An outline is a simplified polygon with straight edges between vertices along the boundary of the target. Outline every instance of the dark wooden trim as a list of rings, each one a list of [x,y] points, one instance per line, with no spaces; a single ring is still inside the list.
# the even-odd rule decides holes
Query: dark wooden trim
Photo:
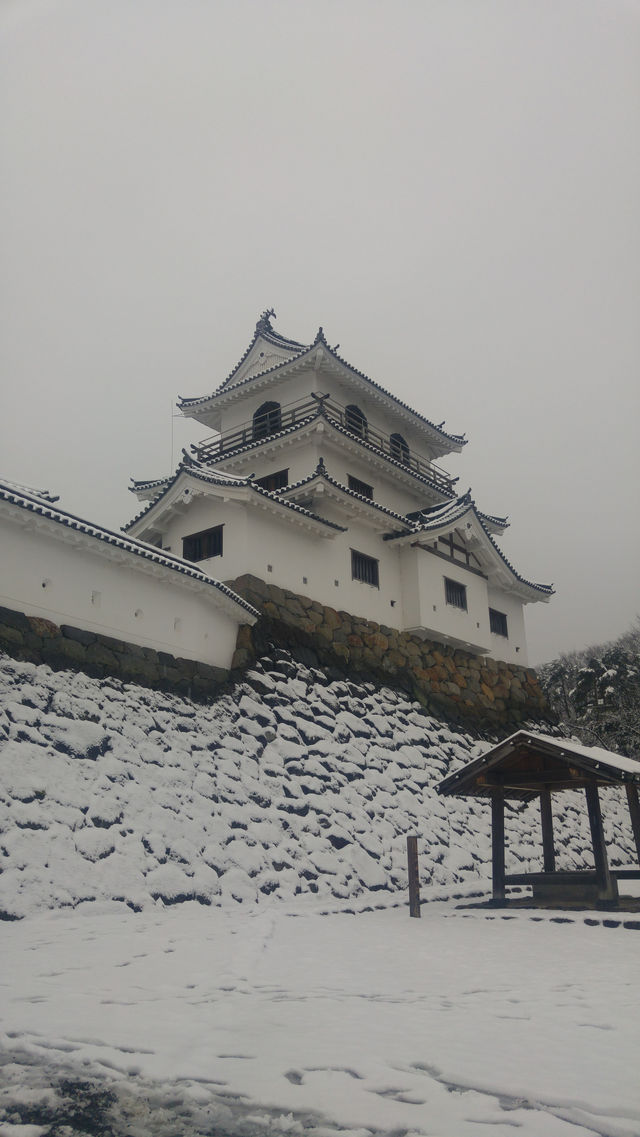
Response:
[[[640,805],[637,787],[627,783],[626,787],[626,791],[630,815],[638,862],[640,865]]]
[[[616,887],[609,870],[607,854],[602,822],[602,818],[598,788],[596,782],[590,782],[585,788],[596,870],[599,896],[600,900],[610,900],[614,898]]]
[[[543,850],[543,863],[545,872],[555,872],[555,857],[551,795],[549,788],[545,786],[540,795],[541,823],[542,830]]]
[[[578,883],[597,884],[597,875],[595,870],[576,870],[574,871],[535,872],[510,874],[505,877],[505,883],[509,885],[546,884],[569,885]]]
[[[494,902],[505,902],[505,846],[504,823],[504,810],[505,806],[504,795],[500,790],[496,790],[491,794],[492,816],[492,868],[493,898]]]

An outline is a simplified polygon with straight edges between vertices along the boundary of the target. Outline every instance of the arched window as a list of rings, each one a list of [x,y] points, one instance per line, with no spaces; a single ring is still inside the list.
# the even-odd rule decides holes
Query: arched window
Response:
[[[391,455],[395,460],[408,466],[410,459],[410,454],[408,445],[404,437],[398,433],[393,433],[390,437],[390,451]]]
[[[345,409],[345,425],[350,432],[359,436],[366,439],[367,431],[367,421],[366,417],[360,408],[356,405],[348,405]]]
[[[279,403],[270,401],[263,404],[258,408],[253,417],[253,440],[265,438],[281,429],[281,408]]]

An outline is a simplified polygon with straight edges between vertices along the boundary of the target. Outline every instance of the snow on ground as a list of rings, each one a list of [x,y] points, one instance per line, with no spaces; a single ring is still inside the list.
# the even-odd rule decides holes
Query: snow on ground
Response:
[[[422,920],[409,919],[405,906],[365,912],[320,914],[318,900],[216,909],[193,904],[137,914],[96,912],[97,905],[84,905],[75,913],[48,913],[5,926],[0,1003],[4,1064],[0,1093],[1,1137],[41,1137],[52,1132],[51,1119],[76,1120],[71,1132],[157,1137],[214,1134],[389,1134],[469,1137],[515,1128],[526,1137],[636,1137],[640,1131],[640,1022],[637,1015],[640,933],[600,914],[589,927],[580,913],[566,919],[524,910],[509,914],[455,908],[451,901],[424,905]]]
[[[440,723],[400,693],[328,678],[281,653],[257,666],[235,690],[206,706],[131,685],[4,659],[0,660],[0,917],[0,1137],[258,1137],[262,1135],[466,1137],[510,1126],[528,1137],[638,1137],[640,1130],[638,988],[639,921],[627,916],[455,910],[455,898],[486,893],[490,851],[487,804],[437,797],[436,783],[489,745]],[[590,865],[588,820],[581,796],[565,794],[554,806],[560,868]],[[507,810],[507,868],[540,867],[539,812],[518,806]],[[602,795],[612,863],[631,861],[633,846],[626,806],[618,793]],[[406,915],[406,836],[418,832],[423,892],[429,899],[418,922]]]
[[[406,886],[406,833],[418,833],[423,882],[435,885],[477,881],[486,875],[490,852],[488,803],[437,797],[436,784],[488,746],[426,715],[420,706],[395,691],[335,680],[295,662],[283,651],[274,662],[258,665],[235,690],[209,705],[115,681],[0,659],[0,915],[13,918],[87,901],[117,900],[139,911],[192,898],[212,905],[254,904],[270,896],[288,900],[301,892],[340,900]],[[592,864],[584,796],[564,794],[554,803],[560,867],[575,868]],[[539,868],[541,852],[538,806],[507,806],[507,869]],[[627,808],[619,793],[603,794],[606,831],[613,865],[628,861],[634,850]]]

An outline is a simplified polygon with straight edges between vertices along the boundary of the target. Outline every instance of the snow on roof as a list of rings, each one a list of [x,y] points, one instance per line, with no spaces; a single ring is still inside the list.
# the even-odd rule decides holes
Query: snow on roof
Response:
[[[426,527],[439,525],[453,519],[459,514],[460,518],[468,509],[469,504],[474,505],[477,514],[487,527],[496,529],[501,532],[509,526],[509,521],[507,517],[500,517],[488,514],[477,509],[471,497],[471,489],[464,494],[459,496],[455,501],[410,512],[407,516],[413,521]]]
[[[528,730],[519,730],[442,781],[437,788],[439,794],[491,793],[491,788],[474,779],[499,766],[514,753],[531,746],[533,756],[537,752],[545,754],[570,766],[576,766],[588,774],[607,782],[630,782],[640,784],[640,762],[599,747],[590,747],[571,739],[557,737]],[[510,796],[530,796],[538,791],[523,786],[519,792]],[[531,783],[535,783],[538,772],[535,768],[531,772]],[[544,780],[540,773],[540,782]]]
[[[52,504],[59,501],[59,495],[53,494],[48,490],[39,488],[35,488],[27,485],[4,477],[0,477],[0,484],[17,492],[37,498]]]
[[[279,497],[277,492],[266,490],[254,482],[251,477],[234,475],[211,471],[190,458],[187,462],[182,461],[174,474],[161,491],[142,511],[123,527],[124,531],[131,529],[156,506],[176,483],[180,476],[185,475],[207,484],[245,488],[258,495],[299,515],[337,531],[346,531],[343,527],[320,516],[294,503]]]
[[[256,618],[259,614],[250,604],[221,582],[214,579],[191,563],[137,539],[123,536],[101,526],[93,524],[65,511],[54,508],[41,498],[16,489],[9,483],[2,481],[0,485],[0,501],[23,509],[80,533],[171,570],[181,575],[212,587]]]
[[[280,336],[274,331],[269,322],[266,330],[260,330],[260,320],[252,341],[233,370],[216,390],[208,395],[197,397],[178,397],[178,407],[183,410],[201,406],[213,400],[219,395],[231,392],[297,362],[320,345],[334,361],[371,387],[404,411],[407,412],[455,447],[462,448],[468,441],[464,436],[445,431],[442,424],[435,424],[394,395],[363,372],[349,363],[328,345],[321,326],[312,345],[303,345]],[[256,375],[248,376],[232,384],[231,380],[247,357],[260,335],[275,346],[279,346],[294,352],[289,359],[279,362]]]

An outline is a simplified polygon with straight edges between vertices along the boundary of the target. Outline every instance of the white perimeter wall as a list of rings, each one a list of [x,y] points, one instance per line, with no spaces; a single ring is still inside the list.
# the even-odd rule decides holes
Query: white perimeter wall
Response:
[[[169,569],[161,579],[150,572],[150,563],[130,553],[114,551],[95,538],[81,536],[53,521],[44,522],[30,517],[28,526],[3,516],[0,520],[0,604],[29,615],[47,618],[58,624],[68,624],[189,659],[193,659],[226,669],[230,667],[241,617],[236,620],[218,605],[215,588],[194,582]]]

